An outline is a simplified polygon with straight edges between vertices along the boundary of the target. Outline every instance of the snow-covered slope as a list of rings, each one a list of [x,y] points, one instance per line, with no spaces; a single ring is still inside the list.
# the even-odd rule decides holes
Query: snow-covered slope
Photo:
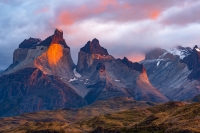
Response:
[[[184,47],[186,48],[180,46],[172,49],[166,49],[168,53],[179,56],[180,59],[182,59],[186,57],[192,53],[192,49],[188,47]]]
[[[194,78],[190,78],[191,73],[194,72],[193,67],[200,61],[194,59],[195,56],[198,51],[198,49],[196,48],[192,49],[188,47],[184,48],[185,47],[179,47],[172,49],[168,50],[160,49],[160,51],[164,51],[159,53],[161,54],[155,56],[153,50],[149,52],[148,51],[147,57],[156,57],[154,58],[144,58],[146,59],[140,62],[141,63],[145,66],[146,70],[147,68],[147,73],[149,77],[150,82],[171,100],[187,100],[192,98],[198,94],[200,94],[200,82]],[[191,76],[194,77],[196,76]]]

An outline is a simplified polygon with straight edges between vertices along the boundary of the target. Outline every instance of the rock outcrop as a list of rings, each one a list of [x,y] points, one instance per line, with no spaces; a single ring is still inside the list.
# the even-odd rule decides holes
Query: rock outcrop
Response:
[[[18,63],[24,61],[26,59],[29,49],[35,49],[38,44],[41,43],[41,39],[33,38],[28,38],[30,39],[25,39],[19,46],[19,48],[14,51],[13,58],[13,63]]]
[[[63,38],[63,32],[59,30],[55,30],[55,31],[54,35],[50,37],[51,39],[50,44],[46,41],[48,38],[46,40],[42,42],[41,41],[40,46],[48,46],[46,51],[44,52],[34,60],[34,66],[38,68],[46,74],[51,75],[55,75],[68,78],[68,79],[73,76],[73,70],[75,66],[72,60],[69,45],[68,47]]]
[[[96,38],[91,41],[93,42],[88,41],[86,45],[80,49],[79,55],[78,56],[77,71],[80,73],[86,73],[90,72],[95,69],[95,67],[98,63],[94,65],[93,65],[95,61],[110,61],[114,59],[111,55],[109,55],[106,49],[100,46],[99,42],[100,41],[96,39]]]
[[[187,64],[188,65],[188,69],[192,71],[188,77],[189,79],[193,79],[198,80],[200,81],[200,51],[198,47],[199,46],[195,46],[192,51],[191,54],[183,59],[182,62]]]
[[[153,86],[152,85],[149,80],[146,72],[146,71],[145,67],[140,74],[138,76],[135,83],[132,86],[131,84],[129,89],[128,87],[128,91],[134,98],[135,99],[139,101],[144,101],[161,102],[167,102],[168,100],[169,99],[165,96],[157,89]]]
[[[88,90],[89,88],[90,90],[86,96],[85,95],[85,99],[89,104],[94,102],[95,101],[100,100],[104,100],[109,99],[115,97],[123,97],[121,96],[127,97],[129,96],[126,92],[125,90],[115,83],[117,81],[113,81],[111,77],[107,74],[105,65],[102,63],[98,63],[96,67],[96,71],[93,74],[89,79],[90,83],[87,86]]]
[[[129,61],[125,56],[121,62],[123,63],[131,69],[134,70],[141,72],[142,72],[144,68],[143,65],[136,62],[134,63],[130,61]]]
[[[50,36],[40,43],[38,46],[44,46],[48,47],[49,46],[53,43],[54,44],[60,44],[65,48],[69,48],[69,47],[66,43],[64,38],[63,37],[63,31],[59,29],[56,29],[53,35],[51,36]]]
[[[108,64],[104,65],[103,63],[99,63],[96,68],[96,70],[93,74],[89,79],[90,83],[86,86],[90,90],[86,96],[85,95],[85,100],[89,103],[91,103],[97,100],[103,100],[108,99],[114,97],[130,97],[136,99],[134,100],[143,101],[162,102],[166,102],[169,100],[163,94],[154,87],[153,87],[149,81],[145,68],[141,64],[137,63],[133,63],[130,61],[125,57],[123,60],[119,59],[115,60]]]
[[[29,39],[25,39],[19,46],[19,48],[29,48],[27,49],[32,48],[36,48],[34,47],[41,43],[41,39],[36,38],[32,38],[30,37]]]
[[[88,41],[86,45],[80,49],[82,50],[80,51],[86,52],[84,53],[95,54],[101,54],[99,55],[104,56],[105,54],[105,56],[109,55],[106,49],[100,46],[99,41],[98,39],[94,38],[91,43],[91,41]]]
[[[0,108],[4,108],[0,112],[0,116],[4,116],[15,115],[20,114],[26,112],[33,112],[41,110],[49,109],[68,108],[76,108],[87,105],[87,103],[74,89],[70,84],[68,80],[74,76],[73,70],[75,66],[71,58],[70,49],[65,42],[63,38],[63,32],[59,30],[55,30],[54,34],[43,41],[39,39],[29,38],[28,40],[24,40],[19,46],[19,48],[15,50],[13,58],[13,64],[11,64],[9,68],[2,72],[0,76],[0,104],[2,105]]]
[[[9,74],[28,67],[36,68],[40,69],[43,73],[50,75],[64,76],[68,79],[70,79],[73,75],[73,70],[75,66],[75,65],[72,60],[69,45],[68,47],[63,37],[63,32],[60,30],[56,29],[53,35],[42,41],[39,39],[29,38],[28,40],[24,40],[19,46],[19,48],[15,50],[13,57],[13,63],[10,68],[9,68],[3,73],[8,74]]]

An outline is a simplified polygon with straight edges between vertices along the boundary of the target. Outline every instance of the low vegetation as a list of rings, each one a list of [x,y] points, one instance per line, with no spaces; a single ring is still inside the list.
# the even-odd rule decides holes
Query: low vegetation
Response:
[[[137,102],[132,100],[122,99],[113,99],[109,101],[100,101],[100,102],[84,108],[75,110],[65,109],[61,110],[49,111],[43,111],[36,113],[25,114],[20,116],[15,117],[3,118],[0,119],[0,132],[8,132],[31,133],[55,133],[74,132],[78,133],[85,132],[102,133],[100,132],[109,133],[170,133],[196,133],[200,132],[200,103],[196,103],[170,102],[163,104],[152,106],[149,105],[154,105],[153,103],[143,102]]]

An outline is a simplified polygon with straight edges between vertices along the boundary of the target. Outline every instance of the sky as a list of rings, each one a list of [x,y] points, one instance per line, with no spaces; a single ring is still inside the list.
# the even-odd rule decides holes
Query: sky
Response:
[[[110,54],[117,58],[122,58],[125,56],[132,61],[139,61],[143,59],[146,52],[156,47],[165,48],[171,48],[179,45],[192,47],[195,45],[199,45],[200,39],[200,0],[41,0],[16,0],[0,0],[0,70],[5,69],[12,63],[14,51],[24,39],[28,39],[30,37],[44,39],[53,34],[55,29],[58,28],[63,30],[66,42],[71,49],[71,53],[75,64],[77,63],[78,53],[81,47],[82,47],[90,40],[96,38],[100,41],[100,45],[106,48]]]

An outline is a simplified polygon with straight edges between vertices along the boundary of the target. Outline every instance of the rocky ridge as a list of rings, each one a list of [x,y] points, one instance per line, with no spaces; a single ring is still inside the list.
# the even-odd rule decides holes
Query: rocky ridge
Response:
[[[15,50],[14,55],[13,64],[0,75],[0,104],[5,107],[0,112],[0,116],[7,116],[20,114],[26,112],[33,112],[41,110],[48,110],[62,108],[78,108],[95,102],[101,100],[106,100],[117,97],[123,97],[132,98],[139,101],[164,102],[169,100],[153,86],[149,80],[144,66],[139,63],[134,63],[130,61],[125,57],[122,59],[116,59],[111,55],[109,55],[108,51],[99,44],[99,40],[95,38],[91,41],[88,41],[86,45],[80,49],[77,66],[76,67],[72,60],[70,50],[63,37],[63,31],[56,29],[53,35],[50,36],[44,40],[30,38],[24,41],[20,44],[19,48]]]
[[[198,47],[196,46],[192,49],[188,47],[184,47],[178,46],[177,48],[164,50],[166,49],[155,49],[157,50],[159,54],[155,55],[154,52],[155,50],[150,51],[148,54],[146,54],[145,60],[144,60],[139,63],[142,63],[147,70],[147,73],[149,77],[151,83],[162,92],[162,94],[166,95],[169,99],[174,100],[187,100],[192,98],[200,93],[200,83],[198,79],[199,63],[199,54]]]

